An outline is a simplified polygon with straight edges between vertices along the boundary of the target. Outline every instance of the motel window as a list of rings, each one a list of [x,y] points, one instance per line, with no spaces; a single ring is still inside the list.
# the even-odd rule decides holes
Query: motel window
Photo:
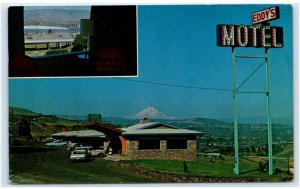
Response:
[[[167,149],[187,149],[187,139],[185,138],[171,138],[167,139]]]
[[[141,138],[143,139],[139,139],[139,150],[157,149],[160,149],[160,139],[158,138]]]
[[[39,6],[35,7],[31,6],[25,6],[23,10],[24,20],[24,41],[25,55],[32,57],[47,56],[58,56],[62,54],[66,54],[70,53],[76,54],[77,52],[79,58],[84,58],[83,52],[86,48],[88,37],[80,33],[80,19],[90,19],[91,6],[66,7],[49,7]],[[81,31],[86,31],[86,29],[82,29]],[[63,18],[60,16],[63,15]]]

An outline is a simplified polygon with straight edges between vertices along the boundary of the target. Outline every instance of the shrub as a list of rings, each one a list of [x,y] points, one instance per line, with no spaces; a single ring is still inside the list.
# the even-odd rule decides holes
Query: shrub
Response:
[[[258,168],[259,172],[263,172],[265,168],[265,164],[261,161],[259,163],[259,167]]]
[[[184,172],[188,172],[188,166],[185,160],[183,163],[183,168]]]
[[[81,51],[87,48],[87,43],[88,37],[86,36],[81,35],[77,35],[74,40],[73,45],[74,45],[72,49],[73,53],[75,51]]]
[[[59,54],[67,53],[69,51],[65,49],[58,50],[60,49],[51,49],[53,50],[48,50],[46,53],[46,55],[50,55]]]

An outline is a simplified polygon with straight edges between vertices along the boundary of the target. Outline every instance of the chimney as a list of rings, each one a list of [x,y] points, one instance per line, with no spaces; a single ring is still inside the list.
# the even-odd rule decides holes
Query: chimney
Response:
[[[140,120],[140,124],[150,123],[151,122],[148,118],[144,118]]]
[[[102,120],[102,118],[101,114],[88,114],[88,121],[101,122]]]

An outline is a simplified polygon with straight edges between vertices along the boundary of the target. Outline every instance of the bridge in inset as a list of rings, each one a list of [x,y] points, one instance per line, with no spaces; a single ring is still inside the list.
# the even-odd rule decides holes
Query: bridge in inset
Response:
[[[78,29],[80,28],[80,21],[54,21],[52,22],[29,22],[24,24],[27,25],[33,25],[48,26],[65,27],[65,28]]]
[[[63,42],[65,45],[69,45],[73,43],[74,41],[74,39],[72,38],[69,39],[53,39],[37,40],[25,40],[25,45],[33,45],[42,44],[46,44],[48,50],[49,48],[50,50],[50,44],[56,44],[56,48],[57,48],[61,49],[62,47]],[[36,46],[35,47],[36,49]]]
[[[73,22],[69,23],[67,23],[61,22],[63,23],[57,22],[59,23],[55,22],[53,23],[47,24],[47,26],[54,26],[61,27],[70,28],[79,29],[80,27],[80,23],[79,22],[77,23],[71,23]]]

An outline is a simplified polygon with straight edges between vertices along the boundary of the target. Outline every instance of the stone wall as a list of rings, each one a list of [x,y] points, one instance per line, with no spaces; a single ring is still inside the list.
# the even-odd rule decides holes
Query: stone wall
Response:
[[[133,159],[155,159],[176,160],[197,160],[197,143],[196,139],[188,139],[187,142],[187,149],[167,149],[167,143],[166,139],[161,139],[160,142],[160,149],[139,150],[139,143],[138,139],[134,139],[130,140],[126,140],[126,146],[127,154],[126,159],[132,160]]]

